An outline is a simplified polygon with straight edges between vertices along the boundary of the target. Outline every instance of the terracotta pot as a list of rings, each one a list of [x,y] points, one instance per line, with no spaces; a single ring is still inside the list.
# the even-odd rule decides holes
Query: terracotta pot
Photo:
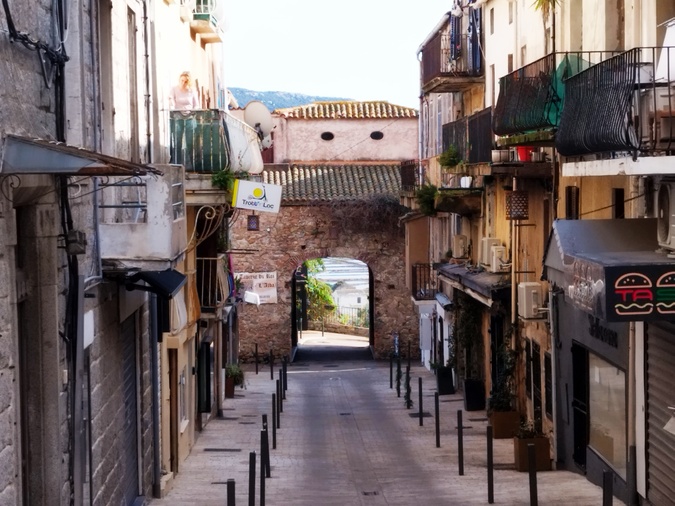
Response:
[[[520,419],[519,413],[515,411],[493,411],[490,415],[490,422],[493,428],[493,437],[496,439],[505,439],[514,437],[519,429]]]
[[[535,448],[535,454],[536,470],[539,471],[551,470],[551,465],[550,452],[549,448],[550,444],[548,437],[543,436],[532,438],[520,438],[514,437],[514,451],[515,467],[517,471],[528,471],[528,444],[534,444]]]

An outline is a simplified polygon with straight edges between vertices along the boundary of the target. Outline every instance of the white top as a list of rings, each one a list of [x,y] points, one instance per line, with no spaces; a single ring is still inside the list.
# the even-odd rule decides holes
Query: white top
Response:
[[[199,102],[194,89],[184,89],[179,86],[174,86],[171,91],[169,98],[171,109],[178,110],[183,110],[187,111],[199,108]]]

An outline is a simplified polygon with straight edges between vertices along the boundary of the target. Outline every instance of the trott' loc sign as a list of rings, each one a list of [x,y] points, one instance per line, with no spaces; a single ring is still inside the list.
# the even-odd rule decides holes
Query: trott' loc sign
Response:
[[[282,193],[282,186],[262,183],[258,182],[236,179],[234,183],[232,202],[233,207],[264,212],[279,213]]]

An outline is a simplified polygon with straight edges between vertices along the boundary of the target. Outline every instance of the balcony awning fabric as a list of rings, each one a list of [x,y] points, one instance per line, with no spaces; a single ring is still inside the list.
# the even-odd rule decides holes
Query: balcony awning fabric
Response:
[[[672,320],[675,316],[675,260],[667,256],[667,252],[659,250],[657,235],[657,220],[652,218],[605,220],[555,220],[544,259],[544,279],[563,289],[567,300],[580,309],[600,319],[611,322]]]
[[[139,271],[130,276],[125,279],[125,285],[127,290],[140,290],[154,293],[163,298],[170,299],[176,295],[185,284],[187,280],[187,276],[173,269],[168,269],[163,271]],[[139,284],[144,281],[145,285]]]
[[[508,294],[511,285],[510,278],[510,272],[500,273],[493,273],[483,270],[470,269],[462,264],[439,264],[435,266],[440,280],[448,283],[455,288],[466,293],[487,306],[492,306],[495,300],[503,298]]]
[[[145,175],[149,173],[163,175],[162,171],[149,166],[109,156],[103,154],[58,142],[41,139],[33,139],[9,134],[4,137],[4,147],[0,164],[0,175],[9,174],[46,174],[96,176],[124,176]]]

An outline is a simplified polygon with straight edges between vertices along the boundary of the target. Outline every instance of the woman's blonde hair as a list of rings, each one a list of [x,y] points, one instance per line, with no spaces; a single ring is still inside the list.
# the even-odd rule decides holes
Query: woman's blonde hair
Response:
[[[192,87],[193,83],[193,80],[191,75],[189,71],[184,71],[179,75],[179,79],[184,76],[187,77],[187,83],[188,87]]]

